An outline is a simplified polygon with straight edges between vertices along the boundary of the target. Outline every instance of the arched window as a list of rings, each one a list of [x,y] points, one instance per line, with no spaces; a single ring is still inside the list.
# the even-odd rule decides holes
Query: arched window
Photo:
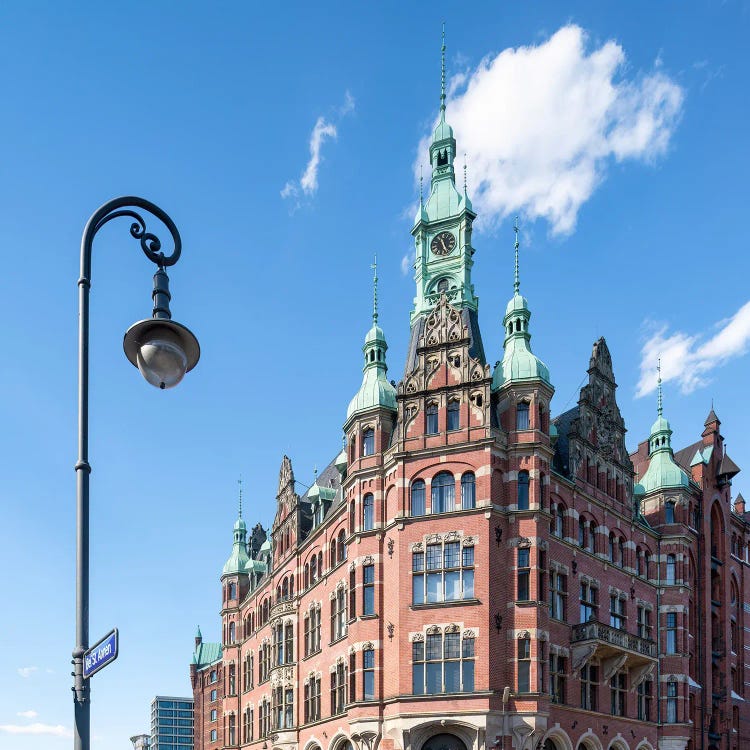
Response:
[[[425,429],[427,435],[438,434],[438,409],[437,404],[433,403],[427,405],[425,412],[426,416],[426,420]]]
[[[609,537],[608,556],[610,562],[615,563],[616,559],[616,539],[614,533],[610,533]]]
[[[288,579],[284,578],[282,586],[282,600],[287,600],[289,597],[289,586]]]
[[[448,291],[449,282],[447,278],[441,278],[438,282],[437,287],[438,294],[442,294]]]
[[[330,567],[334,567],[337,562],[337,543],[335,538],[331,541],[330,550]]]
[[[310,584],[310,568],[309,564],[305,564],[304,571],[304,586],[306,590]]]
[[[675,503],[669,500],[665,505],[665,523],[670,524],[675,523]]]
[[[637,546],[635,555],[636,555],[635,561],[636,563],[636,575],[641,576],[643,575],[642,552],[639,546],[638,548]]]
[[[441,513],[454,510],[455,504],[455,480],[452,474],[448,472],[441,472],[434,477],[432,481],[431,492],[431,513]]]
[[[517,404],[516,413],[516,430],[525,430],[529,429],[529,402],[521,402]]]
[[[448,402],[447,413],[447,430],[458,430],[460,427],[460,403],[456,400],[452,400]]]
[[[596,551],[596,524],[593,520],[589,524],[589,534],[588,536],[586,550],[592,553]]]
[[[621,536],[618,540],[618,557],[617,564],[622,568],[625,564],[625,555],[624,540]]]
[[[550,525],[550,532],[555,536],[562,538],[564,537],[564,523],[565,509],[562,503],[553,503],[551,507],[552,517]]]
[[[368,456],[373,455],[375,451],[375,440],[374,431],[372,428],[368,428],[363,431],[362,446],[362,456]]]
[[[363,498],[363,530],[367,531],[373,529],[374,525],[374,497],[370,492]]]
[[[644,567],[643,574],[647,580],[650,576],[650,554],[648,551],[644,551],[643,560]]]
[[[524,470],[518,472],[517,489],[517,510],[525,510],[529,509],[529,472]]]
[[[313,583],[317,580],[318,576],[317,569],[317,556],[313,555],[310,562],[310,575],[311,583]]]
[[[581,548],[586,548],[586,540],[587,524],[585,518],[579,515],[578,526],[578,543]]]
[[[423,480],[419,479],[413,482],[411,486],[410,499],[410,516],[421,516],[425,514],[425,484]]]
[[[475,475],[471,472],[466,472],[461,478],[461,505],[462,509],[472,509],[476,507],[475,488]]]
[[[347,556],[347,546],[345,540],[345,533],[344,529],[339,530],[337,547],[338,553],[338,562],[341,562],[345,560]]]
[[[676,558],[674,554],[668,554],[666,560],[666,573],[665,582],[668,584],[676,584]]]

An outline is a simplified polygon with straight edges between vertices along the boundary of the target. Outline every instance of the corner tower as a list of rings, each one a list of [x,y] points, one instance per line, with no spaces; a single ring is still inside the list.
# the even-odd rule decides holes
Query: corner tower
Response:
[[[412,336],[405,372],[410,372],[415,364],[416,346],[426,318],[435,308],[442,295],[446,296],[449,303],[461,311],[464,322],[470,329],[472,356],[478,357],[484,364],[484,354],[477,321],[478,302],[471,279],[474,249],[471,243],[473,222],[476,217],[467,193],[465,179],[463,193],[458,190],[455,183],[456,142],[452,128],[446,120],[445,63],[445,43],[444,34],[441,52],[441,90],[439,119],[433,133],[429,149],[429,157],[431,166],[430,191],[426,202],[423,201],[420,178],[420,205],[411,231],[415,244],[415,271],[416,293],[411,314]]]

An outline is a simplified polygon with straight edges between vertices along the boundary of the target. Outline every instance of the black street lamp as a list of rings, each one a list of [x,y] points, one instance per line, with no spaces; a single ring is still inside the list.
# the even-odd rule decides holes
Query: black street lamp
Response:
[[[169,282],[165,268],[178,262],[181,251],[181,239],[175,224],[167,214],[151,202],[137,197],[122,197],[111,200],[99,208],[88,221],[82,235],[79,286],[79,382],[78,460],[75,466],[77,481],[76,596],[76,644],[73,652],[74,700],[74,750],[90,750],[90,679],[84,679],[83,656],[89,646],[89,481],[91,466],[88,460],[89,315],[92,242],[99,229],[113,219],[123,217],[131,218],[130,235],[139,241],[144,254],[158,267],[153,279],[153,317],[137,322],[128,329],[123,344],[127,359],[139,369],[149,383],[163,389],[175,386],[197,364],[200,354],[199,342],[186,327],[171,320]],[[164,256],[158,236],[146,231],[145,221],[135,208],[148,212],[164,224],[171,234],[174,245],[172,254]]]

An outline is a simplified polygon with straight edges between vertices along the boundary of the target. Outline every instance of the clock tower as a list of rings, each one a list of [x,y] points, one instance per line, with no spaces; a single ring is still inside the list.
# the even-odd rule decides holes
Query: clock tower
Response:
[[[412,344],[416,343],[425,319],[444,295],[450,304],[461,311],[472,337],[472,354],[485,361],[477,321],[478,302],[471,279],[474,249],[471,243],[473,221],[476,217],[467,193],[465,175],[462,193],[457,189],[455,181],[456,142],[452,128],[446,121],[445,64],[445,45],[443,37],[442,54],[441,99],[439,119],[433,133],[429,149],[431,169],[430,190],[427,200],[423,201],[420,185],[420,204],[411,233],[415,242],[415,270],[416,294],[411,314]]]

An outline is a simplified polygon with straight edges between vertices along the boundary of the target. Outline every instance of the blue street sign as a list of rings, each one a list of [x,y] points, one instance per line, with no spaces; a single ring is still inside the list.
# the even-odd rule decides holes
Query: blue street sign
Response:
[[[93,646],[83,653],[83,678],[87,679],[116,659],[118,655],[118,629],[115,628]]]

